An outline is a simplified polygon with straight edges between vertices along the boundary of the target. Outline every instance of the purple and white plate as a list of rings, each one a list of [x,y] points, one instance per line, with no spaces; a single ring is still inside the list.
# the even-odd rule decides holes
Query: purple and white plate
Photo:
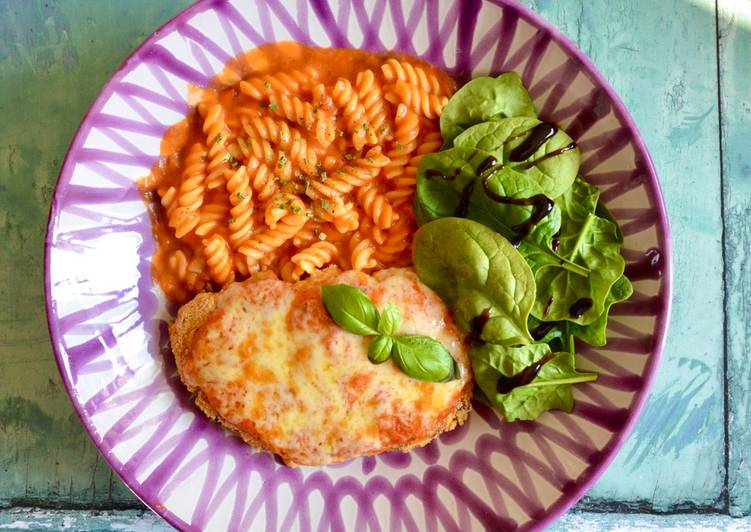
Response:
[[[587,58],[554,28],[511,0],[371,0],[239,0],[227,2],[207,1],[194,5],[158,30],[126,61],[93,104],[74,139],[62,169],[52,203],[46,242],[46,298],[49,328],[60,371],[83,424],[110,465],[145,503],[179,529],[193,530],[342,530],[535,529],[544,527],[576,502],[610,463],[636,419],[645,400],[664,341],[670,304],[671,253],[667,219],[657,179],[646,149],[625,107]],[[599,372],[599,381],[576,386],[574,414],[546,413],[535,422],[505,423],[492,411],[477,404],[468,423],[418,451],[358,459],[333,467],[284,467],[269,454],[252,450],[198,412],[180,383],[167,345],[166,322],[170,316],[164,295],[150,278],[150,262],[155,245],[148,215],[134,182],[158,159],[160,139],[169,126],[187,114],[187,84],[206,84],[232,55],[277,40],[295,40],[313,45],[400,51],[421,57],[460,78],[515,69],[524,78],[542,118],[559,123],[580,144],[583,174],[603,191],[601,197],[624,229],[627,274],[634,283],[634,297],[612,309],[606,348],[584,348],[579,358],[581,370]]]

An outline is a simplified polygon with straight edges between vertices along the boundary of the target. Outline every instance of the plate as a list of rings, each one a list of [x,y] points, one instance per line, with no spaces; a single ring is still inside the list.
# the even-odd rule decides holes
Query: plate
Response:
[[[127,59],[90,108],[70,147],[53,196],[46,240],[45,275],[48,323],[59,369],[81,420],[108,463],[147,505],[179,529],[342,530],[543,528],[577,501],[613,459],[643,406],[663,344],[670,306],[671,250],[667,217],[656,176],[644,143],[622,102],[585,56],[557,30],[521,6],[505,0],[352,2],[335,0],[238,2],[198,2],[162,27]],[[150,261],[154,247],[149,218],[134,181],[145,174],[158,157],[160,140],[167,127],[187,114],[187,84],[204,84],[235,54],[265,42],[290,39],[314,45],[402,51],[425,59],[461,78],[513,69],[520,73],[544,119],[559,123],[580,144],[583,174],[602,190],[602,199],[620,223],[625,235],[624,255],[636,290],[631,300],[612,309],[606,348],[582,348],[579,367],[600,373],[598,382],[576,386],[574,414],[546,413],[535,422],[504,423],[493,410],[477,405],[468,423],[420,450],[352,460],[340,466],[287,468],[267,453],[254,451],[197,412],[178,378],[167,343],[166,322],[174,311],[150,278]]]

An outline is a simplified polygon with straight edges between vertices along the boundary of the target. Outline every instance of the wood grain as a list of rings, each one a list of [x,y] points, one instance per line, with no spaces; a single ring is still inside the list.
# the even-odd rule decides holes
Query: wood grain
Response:
[[[727,334],[728,429],[729,433],[728,478],[729,510],[732,515],[751,515],[751,367],[749,359],[751,324],[751,263],[749,259],[751,247],[751,3],[729,0],[719,0],[719,72],[721,84],[723,186],[725,230],[724,234]]]
[[[14,504],[51,504],[141,507],[140,503],[109,469],[84,432],[64,389],[50,349],[44,310],[43,273],[43,243],[49,203],[62,159],[77,127],[90,103],[127,54],[158,26],[189,2],[182,1],[166,4],[149,0],[106,2],[49,2],[39,1],[0,1],[0,123],[4,124],[0,148],[0,377],[0,506]]]
[[[751,515],[751,410],[751,374],[747,365],[750,301],[748,248],[751,244],[751,184],[749,70],[751,19],[746,2],[720,0],[719,71],[721,84],[724,187],[721,182],[718,94],[718,57],[715,3],[709,0],[615,0],[611,2],[523,0],[574,40],[604,73],[629,107],[652,153],[668,203],[675,248],[675,295],[669,338],[653,394],[625,448],[579,508],[618,512],[633,511],[728,510],[735,515]],[[133,48],[190,1],[121,0],[105,2],[73,0],[0,0],[0,113],[5,133],[0,144],[0,411],[0,506],[30,505],[113,508],[144,508],[111,472],[85,434],[63,388],[50,351],[45,322],[42,277],[43,238],[49,202],[61,161],[81,118],[104,83]],[[597,530],[673,527],[679,530],[707,523],[719,528],[751,529],[751,523],[718,516],[707,517],[622,515],[569,513],[555,528]],[[121,529],[168,528],[150,513],[107,513]],[[723,351],[723,300],[727,319],[729,464],[726,492]],[[94,513],[49,513],[49,518],[86,528],[100,517]],[[16,509],[0,512],[0,526],[14,522]],[[724,248],[727,261],[723,293],[723,197],[725,212]]]
[[[719,509],[723,508],[724,462],[723,314],[719,309],[723,308],[720,173],[716,64],[716,35],[714,3],[679,0],[643,0],[606,2],[537,0],[525,2],[574,40],[612,84],[632,114],[653,157],[667,203],[674,245],[674,297],[669,335],[652,394],[629,440],[607,471],[583,501],[584,508],[621,508],[640,511],[704,508]]]

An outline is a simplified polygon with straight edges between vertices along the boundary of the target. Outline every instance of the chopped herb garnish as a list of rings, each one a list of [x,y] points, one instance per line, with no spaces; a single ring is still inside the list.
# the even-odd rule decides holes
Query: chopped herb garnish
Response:
[[[322,171],[319,173],[319,177],[322,182],[325,182],[328,178],[327,172],[326,171]]]
[[[239,200],[243,200],[246,199],[247,195],[242,192],[238,192],[237,191],[236,196]]]
[[[280,154],[278,162],[278,167],[279,169],[283,169],[285,166],[287,162],[287,159],[285,155],[284,154]]]
[[[324,232],[320,232],[319,230],[317,237],[318,235],[319,240],[323,241],[326,240],[327,236],[328,235]]]
[[[403,150],[403,145],[399,142],[397,141],[395,144],[397,150],[399,151]]]
[[[237,221],[235,217],[231,217],[229,220],[229,224],[231,225],[236,223],[236,221]]]
[[[374,163],[374,159],[371,157],[367,157],[366,160],[369,163]]]
[[[369,129],[369,124],[365,123],[363,123],[361,127],[362,127],[363,130],[367,132]]]
[[[323,199],[322,201],[321,199],[321,205],[323,209],[328,209],[330,205],[330,203],[327,199]]]
[[[269,105],[269,107],[272,111],[276,111],[278,110],[278,106],[275,102],[271,102]]]
[[[264,81],[263,83],[263,87],[266,89],[270,89],[271,85],[269,81]]]
[[[219,134],[218,132],[214,140],[215,144],[219,144],[222,140],[223,137],[221,132]]]
[[[294,213],[296,214],[300,212],[302,210],[299,206],[293,205],[292,206],[288,206],[288,210],[290,210]]]
[[[356,157],[353,154],[349,153],[345,153],[344,155],[344,159],[347,160],[352,160]]]
[[[340,137],[344,137],[344,131],[342,130],[337,130],[337,135]]]

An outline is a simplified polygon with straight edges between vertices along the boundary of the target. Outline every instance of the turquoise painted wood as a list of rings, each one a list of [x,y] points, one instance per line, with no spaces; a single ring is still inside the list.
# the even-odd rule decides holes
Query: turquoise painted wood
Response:
[[[665,192],[675,244],[675,296],[670,334],[655,389],[639,422],[618,458],[578,508],[558,522],[553,530],[624,530],[705,528],[751,530],[751,521],[728,518],[726,514],[751,516],[751,371],[746,363],[751,312],[751,265],[747,259],[751,235],[751,2],[740,0],[698,0],[522,0],[578,43],[608,78],[629,107],[650,148]],[[182,9],[190,1],[112,0],[0,0],[0,120],[4,131],[0,153],[0,509],[0,529],[28,526],[112,530],[168,530],[167,526],[150,514],[107,467],[84,433],[63,390],[48,344],[43,312],[42,243],[50,195],[63,156],[82,115],[107,79],[131,50],[163,22]],[[17,507],[42,505],[81,510],[26,514]],[[644,512],[692,512],[695,508],[711,512],[705,515],[650,516]],[[725,379],[724,352],[729,370]]]
[[[592,507],[616,501],[630,508],[664,511],[679,508],[708,507],[718,509],[723,507],[724,468],[723,423],[723,314],[721,201],[716,58],[715,3],[681,0],[570,1],[538,0],[525,2],[574,40],[610,81],[631,112],[651,152],[665,194],[674,241],[675,261],[675,288],[670,332],[652,395],[633,432],[620,454],[584,501],[585,506]],[[695,258],[700,249],[701,261]]]
[[[0,511],[0,530],[40,530],[61,529],[95,531],[140,532],[166,532],[174,530],[157,516],[147,510],[101,511],[81,510],[77,511],[65,510],[48,510],[10,509]],[[549,528],[549,532],[583,531],[590,532],[601,532],[617,530],[619,532],[641,532],[647,530],[669,531],[680,532],[690,530],[731,530],[739,532],[751,530],[751,518],[735,518],[721,514],[678,515],[620,514],[580,512],[575,511],[569,513]]]
[[[729,447],[728,480],[729,508],[731,515],[751,515],[751,367],[749,363],[751,324],[751,263],[749,259],[751,242],[751,142],[751,4],[729,0],[719,0],[719,71],[721,87],[723,174],[725,265],[727,337],[729,418],[728,423]]]

